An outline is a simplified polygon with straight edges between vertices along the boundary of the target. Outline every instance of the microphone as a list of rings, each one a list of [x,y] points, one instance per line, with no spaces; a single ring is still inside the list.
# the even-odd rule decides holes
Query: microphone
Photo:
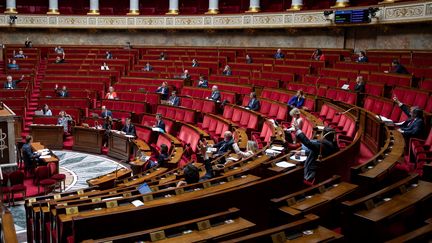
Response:
[[[342,112],[338,112],[335,114],[340,115],[345,114],[352,110],[357,108],[358,107],[354,106],[350,108],[349,109]]]

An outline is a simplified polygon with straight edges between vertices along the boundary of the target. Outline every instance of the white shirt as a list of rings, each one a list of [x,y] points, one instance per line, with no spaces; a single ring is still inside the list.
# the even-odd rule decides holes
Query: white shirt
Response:
[[[110,70],[108,66],[101,66],[100,69],[103,70]]]

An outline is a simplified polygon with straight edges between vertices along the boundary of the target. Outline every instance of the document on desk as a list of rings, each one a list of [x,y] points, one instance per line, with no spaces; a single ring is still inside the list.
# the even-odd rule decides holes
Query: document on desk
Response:
[[[138,200],[135,200],[131,202],[135,207],[144,206],[144,203],[142,201]]]
[[[51,157],[50,155],[43,155],[38,158],[44,159],[47,159]]]
[[[152,131],[163,133],[164,133],[164,130],[158,127],[152,127]]]
[[[281,161],[277,163],[276,162],[276,166],[280,167],[285,168],[295,167],[296,165],[297,164],[290,163],[286,161]]]

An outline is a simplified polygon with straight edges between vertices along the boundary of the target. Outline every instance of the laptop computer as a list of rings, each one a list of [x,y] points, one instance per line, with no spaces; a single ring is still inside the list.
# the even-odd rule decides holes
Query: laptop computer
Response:
[[[142,194],[144,194],[151,193],[152,191],[148,185],[146,184],[148,183],[144,183],[138,187],[139,192]]]

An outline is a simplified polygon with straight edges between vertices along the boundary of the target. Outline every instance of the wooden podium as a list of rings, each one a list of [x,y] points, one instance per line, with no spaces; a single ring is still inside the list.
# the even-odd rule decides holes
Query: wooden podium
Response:
[[[129,160],[131,152],[131,140],[132,138],[126,135],[117,133],[112,131],[110,134],[109,141],[109,149],[108,156],[109,156],[122,160],[130,161]]]
[[[11,165],[16,166],[17,162],[16,158],[15,145],[15,136],[14,119],[15,113],[10,109],[2,102],[0,102],[0,165],[3,169],[3,167]]]
[[[64,128],[63,126],[55,125],[36,125],[34,124],[30,126],[31,133],[34,142],[39,142],[45,146],[50,149],[59,149],[57,150],[63,149],[63,140]]]
[[[79,126],[75,126],[73,130],[74,141],[73,150],[100,154],[102,150],[102,147],[103,137],[105,133],[105,130],[103,129],[88,128]]]

